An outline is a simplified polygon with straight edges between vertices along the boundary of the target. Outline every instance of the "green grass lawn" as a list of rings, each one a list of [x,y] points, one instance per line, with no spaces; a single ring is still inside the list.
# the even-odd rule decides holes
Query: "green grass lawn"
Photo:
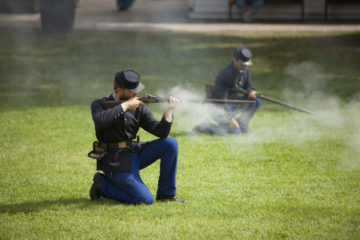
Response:
[[[360,33],[337,34],[253,35],[238,36],[155,33],[76,31],[64,36],[48,36],[37,30],[17,30],[1,29],[0,41],[0,129],[2,138],[0,156],[0,239],[360,239],[360,90]],[[210,110],[209,106],[195,105],[181,106],[175,113],[175,120],[171,135],[178,139],[180,149],[177,179],[178,196],[188,200],[188,204],[158,203],[151,205],[130,206],[104,199],[98,202],[91,202],[88,196],[96,163],[86,156],[95,137],[90,110],[91,100],[111,94],[113,75],[120,69],[132,68],[141,74],[147,93],[167,95],[173,93],[183,96],[205,96],[203,87],[206,82],[212,82],[219,71],[230,62],[233,49],[240,45],[248,46],[253,51],[254,57],[251,69],[255,88],[264,94],[314,111],[317,115],[311,116],[264,102],[251,123],[249,134],[238,136],[214,136],[189,134],[191,130]],[[159,167],[157,163],[140,172],[144,181],[155,196]],[[161,117],[164,107],[160,105],[150,105],[156,116]],[[155,138],[141,130],[141,140],[150,140]]]

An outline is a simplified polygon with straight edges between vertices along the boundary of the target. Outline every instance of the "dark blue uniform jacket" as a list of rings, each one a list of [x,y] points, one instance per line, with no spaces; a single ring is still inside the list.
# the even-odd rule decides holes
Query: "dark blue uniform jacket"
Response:
[[[229,88],[242,88],[249,92],[252,90],[254,90],[252,85],[251,76],[249,69],[246,67],[243,71],[239,72],[234,66],[232,61],[231,63],[222,70],[217,77],[215,83],[215,92],[213,97],[216,99],[233,99],[236,97],[234,96],[229,96],[229,91],[228,93]]]
[[[121,105],[105,110],[102,104],[105,101],[114,101],[113,95],[106,97],[94,101],[91,105],[92,117],[94,121],[95,125],[96,136],[99,142],[104,143],[115,143],[125,141],[129,142],[128,148],[118,148],[108,149],[108,153],[106,159],[97,162],[97,169],[106,172],[112,172],[131,171],[131,154],[142,150],[146,146],[147,142],[141,142],[137,143],[133,141],[136,137],[138,131],[140,127],[152,134],[160,138],[164,138],[169,135],[172,123],[167,122],[164,116],[162,117],[161,121],[157,121],[147,106],[140,106],[135,110],[129,110],[124,112]]]

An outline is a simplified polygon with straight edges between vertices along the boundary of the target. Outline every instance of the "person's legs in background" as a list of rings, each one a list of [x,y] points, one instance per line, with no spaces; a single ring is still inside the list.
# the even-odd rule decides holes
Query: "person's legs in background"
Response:
[[[236,0],[236,4],[237,6],[241,11],[244,10],[243,15],[243,20],[246,21],[252,21],[252,16],[263,4],[264,3],[263,0],[250,0],[249,2],[251,6],[247,7],[246,6],[246,0]]]
[[[258,11],[262,6],[264,3],[264,1],[262,0],[253,0],[252,3],[252,8],[254,12]]]
[[[236,5],[240,11],[244,10],[246,7],[246,0],[236,0]]]
[[[117,0],[117,4],[118,10],[126,10],[132,6],[134,2],[134,0]]]

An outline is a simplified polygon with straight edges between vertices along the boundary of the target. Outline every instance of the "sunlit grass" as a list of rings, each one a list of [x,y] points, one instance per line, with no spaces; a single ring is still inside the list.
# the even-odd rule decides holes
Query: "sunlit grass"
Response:
[[[360,179],[359,142],[360,136],[358,91],[360,87],[358,61],[359,34],[351,34],[328,36],[307,35],[243,37],[158,33],[108,32],[79,31],[66,36],[48,36],[36,31],[13,33],[5,29],[0,38],[0,128],[2,137],[0,159],[0,239],[357,239],[360,234]],[[310,109],[317,113],[314,117],[264,102],[251,124],[249,134],[237,136],[194,135],[189,132],[200,119],[193,119],[204,109],[196,105],[184,105],[175,112],[175,120],[171,135],[178,139],[180,149],[177,181],[178,197],[189,200],[188,204],[156,203],[150,206],[128,206],[104,199],[99,202],[91,202],[88,196],[96,163],[86,156],[95,137],[90,110],[90,101],[110,94],[113,75],[118,69],[131,68],[140,72],[148,93],[168,93],[175,85],[203,98],[203,84],[213,80],[216,75],[230,60],[233,47],[239,44],[251,45],[255,56],[252,71],[255,86],[263,93]],[[144,181],[155,196],[159,167],[157,163],[140,172]],[[309,61],[317,70],[316,74],[300,73],[304,68],[289,68]],[[309,78],[316,82],[321,78],[325,85],[313,92],[304,85]],[[163,106],[150,105],[157,118],[161,117]],[[155,138],[142,130],[140,134],[143,141]],[[345,57],[339,62],[338,53]],[[296,70],[294,75],[289,70]]]

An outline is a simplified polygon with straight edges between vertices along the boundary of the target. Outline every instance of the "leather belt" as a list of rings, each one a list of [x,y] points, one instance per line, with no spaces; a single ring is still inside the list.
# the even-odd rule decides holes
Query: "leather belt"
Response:
[[[126,148],[129,144],[125,141],[120,141],[122,142],[108,143],[107,142],[107,146],[110,148]]]
[[[132,139],[128,139],[127,141],[114,142],[110,143],[106,143],[106,146],[109,148],[116,148],[120,149],[122,148],[126,148],[132,144],[133,143],[134,143]],[[136,138],[136,142],[139,143],[140,139],[138,135]]]

